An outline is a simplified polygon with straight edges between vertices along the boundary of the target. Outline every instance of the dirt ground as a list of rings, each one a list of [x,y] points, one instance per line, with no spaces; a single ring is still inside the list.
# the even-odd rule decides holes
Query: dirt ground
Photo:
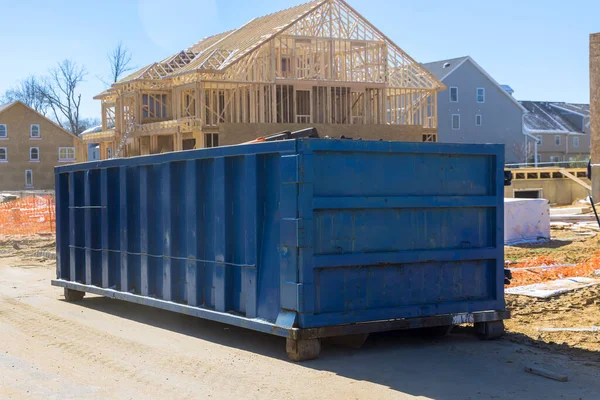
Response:
[[[600,285],[546,299],[540,299],[524,296],[506,295],[507,308],[512,311],[512,319],[507,321],[508,337],[517,342],[536,346],[569,355],[577,359],[595,362],[600,361],[600,332],[541,332],[535,328],[588,328],[600,325]],[[551,242],[528,244],[505,248],[506,259],[519,263],[526,263],[530,260],[547,260],[551,263],[586,265],[591,260],[598,260],[597,255],[600,251],[600,235],[593,232],[575,232],[569,229],[553,229]],[[587,270],[592,271],[598,267],[593,265]]]
[[[534,344],[557,351],[569,354],[578,358],[586,358],[590,356],[589,361],[600,362],[600,331],[596,332],[540,332],[535,328],[575,328],[600,326],[600,285],[576,291],[547,299],[537,299],[524,296],[506,295],[507,306],[512,312],[512,319],[508,321],[506,325],[510,332],[519,334],[510,336],[520,343]]]
[[[459,328],[445,339],[427,339],[404,333],[374,334],[360,350],[325,345],[319,360],[298,364],[288,362],[285,352],[285,341],[280,338],[178,314],[91,295],[77,303],[65,303],[61,289],[49,285],[55,273],[54,261],[30,257],[38,250],[53,250],[52,240],[22,242],[16,250],[10,242],[0,246],[0,399],[69,399],[73,398],[124,399],[202,399],[261,398],[296,399],[396,399],[413,398],[460,399],[598,399],[600,392],[600,359],[598,352],[583,346],[566,352],[546,347],[546,343],[514,331],[501,340],[488,342],[478,341],[469,330]],[[523,372],[525,366],[535,366],[568,373],[570,382],[557,382]],[[525,304],[517,317],[534,319],[538,308]]]
[[[538,256],[547,256],[561,263],[569,264],[582,262],[587,260],[595,254],[600,252],[600,235],[589,231],[575,232],[568,229],[551,229],[552,240],[548,242],[541,242],[524,244],[516,246],[509,246],[505,247],[505,259],[511,261],[519,261]]]

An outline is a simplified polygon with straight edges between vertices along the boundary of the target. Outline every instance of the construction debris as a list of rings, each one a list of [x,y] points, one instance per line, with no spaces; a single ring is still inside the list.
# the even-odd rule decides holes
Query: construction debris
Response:
[[[533,267],[517,268],[507,268],[511,271],[523,271],[540,270],[544,270],[557,268],[572,267],[576,266],[576,264],[560,264],[558,265],[545,265]]]
[[[552,328],[546,327],[540,328],[536,328],[536,330],[544,332],[600,332],[600,327],[598,326],[591,326],[593,327],[571,328]]]
[[[551,223],[554,222],[579,222],[592,221],[596,221],[595,215],[591,214],[551,214],[550,219]]]
[[[600,285],[600,279],[597,279],[581,277],[582,278],[569,278],[556,280],[548,282],[509,288],[505,290],[507,294],[521,295],[533,297],[546,298],[583,288],[596,285]]]
[[[568,376],[566,375],[551,371],[546,369],[535,367],[525,367],[525,371],[532,374],[544,377],[550,379],[562,382],[567,382],[568,380]]]

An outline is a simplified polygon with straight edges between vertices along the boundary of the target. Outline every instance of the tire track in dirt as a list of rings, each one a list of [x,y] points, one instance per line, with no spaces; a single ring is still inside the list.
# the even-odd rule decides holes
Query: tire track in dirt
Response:
[[[3,322],[12,325],[24,334],[50,347],[64,351],[86,362],[109,369],[112,373],[147,387],[158,388],[178,398],[189,398],[199,393],[190,393],[201,382],[208,383],[211,387],[203,387],[204,391],[210,394],[214,388],[222,389],[227,388],[228,396],[248,396],[248,391],[242,389],[254,387],[255,382],[252,376],[236,374],[234,369],[227,365],[217,367],[189,357],[180,356],[157,348],[99,331],[78,322],[65,319],[38,309],[12,298],[0,297],[0,312]],[[189,379],[189,385],[182,386],[181,378]],[[139,359],[138,365],[125,361]],[[170,385],[174,382],[180,382],[176,389]],[[231,386],[232,379],[239,384]],[[183,390],[189,393],[184,395]],[[156,378],[162,378],[163,382]]]

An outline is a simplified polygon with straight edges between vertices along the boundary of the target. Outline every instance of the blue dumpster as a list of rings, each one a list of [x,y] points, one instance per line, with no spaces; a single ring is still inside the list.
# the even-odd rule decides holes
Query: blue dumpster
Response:
[[[363,335],[378,331],[474,323],[485,337],[496,337],[503,331],[502,320],[509,317],[504,301],[503,222],[504,149],[502,145],[461,145],[314,139],[301,139],[162,154],[56,167],[57,249],[57,278],[51,284],[65,288],[66,300],[80,300],[86,292],[147,305],[286,337],[289,356],[296,361],[318,356],[320,338],[344,335]]]

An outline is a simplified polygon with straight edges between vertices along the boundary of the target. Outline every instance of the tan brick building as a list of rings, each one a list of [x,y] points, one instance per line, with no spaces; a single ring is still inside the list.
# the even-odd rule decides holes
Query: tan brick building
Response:
[[[0,190],[27,190],[54,189],[54,166],[86,160],[84,146],[81,140],[31,108],[20,102],[8,103],[0,106]]]

